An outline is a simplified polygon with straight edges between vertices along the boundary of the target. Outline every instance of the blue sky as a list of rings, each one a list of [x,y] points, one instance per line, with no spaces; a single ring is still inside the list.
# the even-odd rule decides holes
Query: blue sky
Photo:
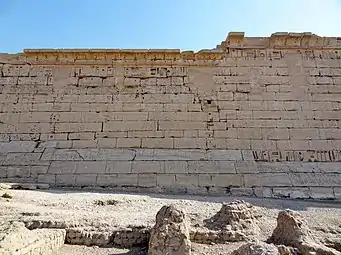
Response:
[[[95,0],[0,0],[0,22],[1,26],[0,41],[0,52],[6,52],[11,53],[20,52],[25,48],[165,48],[188,50],[195,50],[212,48],[224,40],[229,31],[245,31],[247,36],[268,36],[272,33],[278,31],[303,32],[308,31],[325,36],[341,36],[341,0]]]

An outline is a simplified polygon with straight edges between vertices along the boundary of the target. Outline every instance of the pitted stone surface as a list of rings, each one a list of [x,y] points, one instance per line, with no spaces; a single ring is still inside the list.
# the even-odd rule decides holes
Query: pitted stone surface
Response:
[[[292,247],[296,248],[303,254],[329,255],[337,255],[341,254],[339,251],[329,248],[324,245],[314,237],[309,229],[305,225],[299,213],[291,210],[280,211],[277,218],[277,225],[268,241],[269,243],[273,243],[279,245],[283,245]]]
[[[244,33],[230,32],[225,40],[212,49],[197,52],[161,49],[153,50],[116,50],[110,49],[96,50],[29,49],[20,54],[1,54],[0,73],[0,181],[34,183],[47,183],[51,186],[85,187],[92,186],[143,191],[183,193],[208,195],[215,194],[300,199],[340,199],[341,179],[340,169],[341,155],[340,102],[341,82],[341,45],[339,37],[323,37],[310,33],[275,33],[268,37],[245,37]]]
[[[186,217],[185,213],[181,210],[171,205],[172,206],[163,206],[157,214],[156,217],[156,223],[151,231],[149,243],[148,255],[161,255],[165,254],[174,255],[191,255],[191,244],[189,230],[189,226]]]
[[[0,254],[4,254],[31,255],[29,254],[45,255],[52,254],[52,252],[56,251],[64,245],[66,231],[62,229],[49,229],[29,230],[25,227],[24,223],[18,222],[2,222],[0,225]]]

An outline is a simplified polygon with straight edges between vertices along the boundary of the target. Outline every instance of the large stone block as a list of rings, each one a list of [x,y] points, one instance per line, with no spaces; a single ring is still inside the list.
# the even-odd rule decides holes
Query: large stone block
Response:
[[[33,152],[35,148],[37,143],[33,141],[12,141],[10,142],[0,142],[0,153],[23,152]]]

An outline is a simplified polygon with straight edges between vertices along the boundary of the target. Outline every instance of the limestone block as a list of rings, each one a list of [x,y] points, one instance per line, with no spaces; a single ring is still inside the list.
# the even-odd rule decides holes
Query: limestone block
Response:
[[[141,140],[143,139],[137,138],[117,138],[117,145],[116,143],[117,148],[141,148]]]
[[[0,142],[0,153],[23,152],[33,152],[35,147],[37,143],[32,141],[12,141],[10,142]]]
[[[106,162],[104,161],[78,161],[80,162],[76,162],[75,171],[76,174],[94,174],[105,173],[106,171]]]
[[[117,139],[119,138],[101,138],[97,139],[97,147],[100,148],[116,148],[117,146]],[[120,136],[119,134],[118,136]]]
[[[101,86],[102,84],[102,78],[98,77],[81,77],[83,78],[79,78],[78,83],[79,86],[92,86],[90,87],[97,86]]]
[[[156,187],[157,185],[157,175],[152,173],[139,173],[138,176],[138,187]]]
[[[206,148],[206,139],[204,138],[174,138],[174,148],[181,149],[202,149]]]
[[[176,174],[175,177],[175,182],[177,186],[186,187],[197,187],[199,184],[199,175],[197,174]]]
[[[211,160],[221,160],[225,161],[234,160],[242,160],[242,156],[241,151],[237,150],[210,150],[208,151],[207,152],[208,158]]]
[[[188,173],[188,166],[186,161],[165,161],[165,173],[172,173],[176,174],[177,173]]]
[[[203,160],[207,160],[208,158],[205,150],[191,149],[180,149],[182,150],[174,149],[173,150],[167,149],[156,149],[154,152],[154,159],[157,160],[165,160],[176,161],[180,160],[182,161]]]
[[[335,197],[334,193],[333,188],[312,187],[310,189],[311,194],[311,198],[319,200],[319,199],[324,200],[334,200],[335,198]]]
[[[55,127],[55,131],[63,133],[64,132],[88,132],[101,131],[102,127],[102,124],[100,123],[56,123]]]
[[[123,87],[132,88],[141,86],[141,79],[137,78],[124,78],[123,84],[125,86]],[[155,82],[156,84],[156,81]]]
[[[19,77],[18,80],[18,85],[47,85],[48,83],[48,77],[42,76],[36,77]]]
[[[33,103],[32,106],[32,111],[41,112],[65,112],[70,111],[71,104],[69,103],[43,103],[37,104]]]
[[[61,175],[57,175],[55,176],[56,180],[56,185],[59,186],[75,186],[76,184],[76,175],[70,174],[65,174]]]
[[[0,170],[0,178],[6,178],[7,176],[7,167],[2,167],[1,165]]]
[[[335,187],[334,189],[333,187],[335,198],[335,199],[340,200],[341,198],[341,188],[337,187]]]
[[[199,180],[200,186],[220,187],[228,187],[232,186],[237,187],[241,187],[243,184],[242,175],[238,174],[210,174],[209,178],[207,178],[208,176],[204,174],[200,174],[199,176]]]
[[[14,77],[19,76],[28,76],[29,74],[30,65],[16,65],[4,64],[2,68],[2,72],[3,76],[10,76]]]
[[[232,173],[236,173],[235,166],[234,162],[230,161],[189,161],[188,164],[188,172],[191,173],[200,173],[198,174],[207,173]]]
[[[194,130],[192,129],[205,130],[207,126],[208,125],[204,122],[196,122],[178,121],[161,121],[160,120],[159,125],[160,130]]]
[[[163,131],[128,131],[128,137],[134,138],[132,137],[141,138],[160,138],[165,137],[165,132]],[[144,139],[147,141],[150,139]],[[145,140],[142,140],[142,144],[143,146],[143,141]]]
[[[291,179],[287,173],[260,173],[258,174],[244,174],[244,179],[245,187],[266,186],[274,187],[281,186],[296,186],[291,181]]]
[[[81,66],[83,67],[74,68],[74,74],[78,77],[107,77],[114,76],[115,74],[115,70],[113,67],[101,66]]]
[[[12,77],[0,77],[0,84],[3,85],[17,85],[18,83],[18,77],[16,76]]]
[[[72,144],[71,148],[77,149],[82,148],[94,148],[98,147],[97,140],[74,140],[73,142],[72,140]],[[70,142],[69,140],[68,142]]]
[[[15,177],[16,178],[26,178],[30,177],[30,167],[28,166],[8,166],[7,169],[7,178]]]
[[[52,76],[54,71],[53,68],[42,66],[30,66],[29,71],[29,76],[33,77],[36,76]]]
[[[56,176],[53,174],[38,174],[37,182],[40,183],[48,184],[54,186],[56,182]]]
[[[133,174],[133,173],[131,174],[118,174],[117,181],[117,185],[120,186],[127,187],[131,186],[136,187],[138,184],[138,174]]]
[[[70,174],[75,173],[76,165],[76,163],[71,161],[52,161],[48,171],[49,174]]]
[[[108,173],[131,173],[132,167],[132,162],[130,161],[107,161],[106,168],[105,172]]]
[[[273,196],[275,197],[282,198],[301,199],[307,199],[311,197],[311,191],[307,188],[297,188],[287,187],[283,188],[275,187],[273,189]]]
[[[293,186],[302,187],[302,186],[317,187],[334,187],[341,186],[341,175],[339,174],[335,174],[329,173],[331,174],[323,173],[290,173],[289,175]]]
[[[77,149],[76,151],[79,156],[80,156],[78,160],[82,160],[80,159],[87,160],[111,160],[124,161],[131,160],[135,157],[135,153],[133,150],[125,149]]]
[[[97,182],[96,180],[97,178],[97,174],[81,174],[76,176],[75,184],[78,186],[95,186]]]
[[[256,197],[265,198],[272,198],[273,196],[272,192],[272,188],[264,187],[255,187],[253,188],[254,194]]]
[[[176,184],[175,174],[157,174],[157,186],[160,187],[174,187]]]
[[[41,160],[54,160],[61,161],[65,160],[66,161],[83,160],[84,158],[79,152],[75,150],[65,149],[45,149],[45,150],[41,158]]]
[[[97,177],[97,185],[101,186],[110,187],[115,187],[117,185],[118,179],[117,174],[99,174]]]
[[[142,138],[142,148],[153,148],[168,149],[172,149],[173,147],[173,138]]]
[[[137,131],[139,130],[144,131],[148,131],[157,130],[157,123],[154,121],[112,121],[104,123],[104,126],[103,130],[106,131],[131,131],[135,130]]]
[[[165,171],[165,166],[164,161],[135,161],[133,162],[132,163],[132,173],[164,173]]]

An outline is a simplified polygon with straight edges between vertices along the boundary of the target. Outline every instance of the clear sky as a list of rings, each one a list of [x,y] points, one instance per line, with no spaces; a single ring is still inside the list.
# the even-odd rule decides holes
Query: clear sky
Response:
[[[11,53],[20,52],[25,48],[165,48],[188,50],[194,50],[214,48],[218,44],[225,39],[228,31],[245,31],[247,36],[268,36],[274,32],[311,32],[325,36],[341,36],[341,0],[0,0],[0,52],[6,52]]]

